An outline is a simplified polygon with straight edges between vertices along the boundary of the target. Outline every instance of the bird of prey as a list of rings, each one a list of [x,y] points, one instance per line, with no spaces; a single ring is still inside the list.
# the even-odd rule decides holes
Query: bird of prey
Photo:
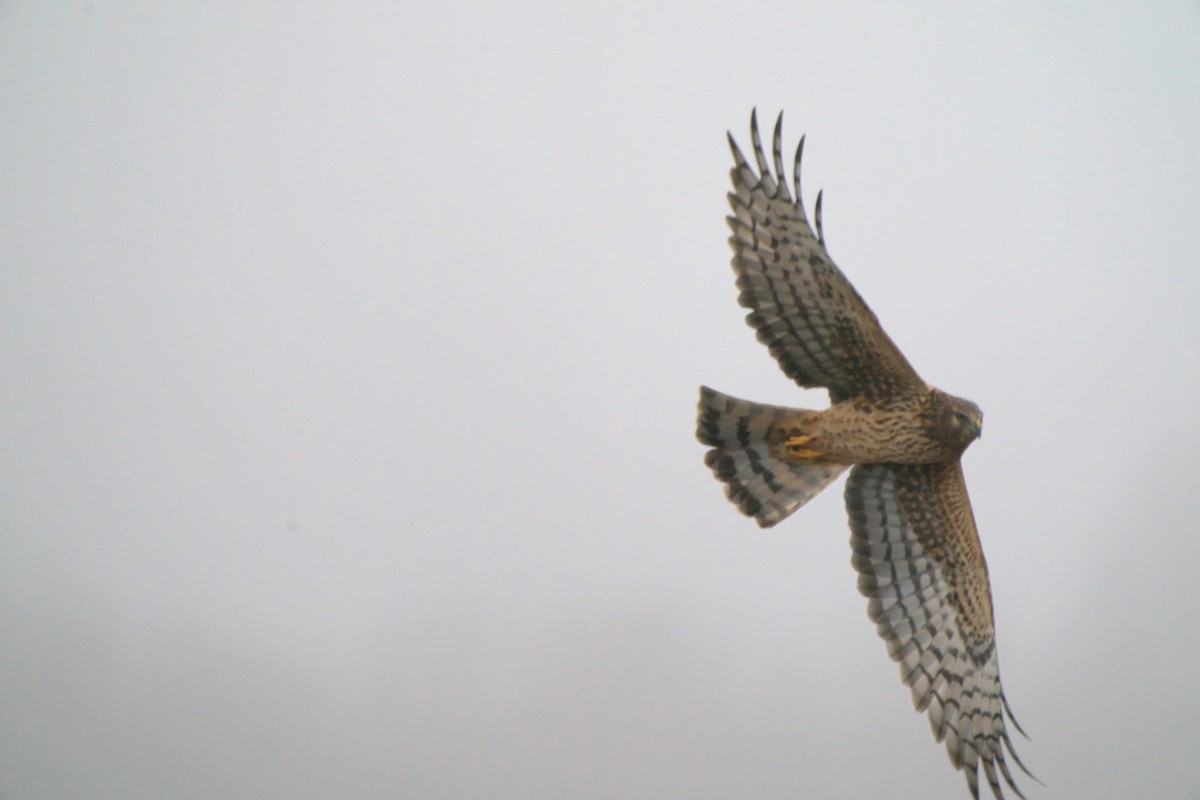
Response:
[[[915,709],[927,714],[936,741],[944,741],[954,768],[964,771],[972,797],[979,798],[979,765],[997,799],[1003,797],[999,775],[1018,796],[1007,758],[1029,774],[1011,746],[1005,715],[1019,732],[1001,686],[994,636],[993,611],[988,575],[959,459],[981,432],[982,413],[976,404],[928,385],[912,367],[825,249],[819,193],[810,227],[800,192],[801,139],[794,158],[792,200],[781,151],[781,114],[774,129],[772,163],[768,160],[752,113],[751,134],[757,170],[747,161],[729,134],[734,162],[728,221],[740,304],[751,311],[746,318],[787,376],[803,387],[826,387],[832,404],[825,410],[804,410],[753,403],[702,386],[696,437],[710,448],[705,459],[735,505],[765,528],[773,526],[798,509],[849,468],[845,492],[859,591],[868,598],[868,611],[911,693]]]

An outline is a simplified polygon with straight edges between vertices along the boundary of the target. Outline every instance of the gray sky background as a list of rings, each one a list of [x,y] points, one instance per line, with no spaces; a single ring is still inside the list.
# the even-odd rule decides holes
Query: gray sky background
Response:
[[[992,576],[1005,689],[1031,740],[1015,744],[1049,790],[1024,781],[1030,798],[1200,798],[1200,530],[1200,356],[1200,8],[1195,4],[884,4],[834,11],[827,4],[507,5],[92,2],[0,4],[0,470],[0,796],[7,798],[499,798],[966,797],[965,785],[912,706],[856,592],[840,483],[778,528],[763,533],[726,502],[692,435],[698,384],[766,402],[823,407],[825,395],[793,387],[741,319],[726,242],[727,128],[744,141],[752,105],[768,120],[783,108],[788,149],[807,131],[806,195],[823,186],[829,249],[925,378],[984,407],[987,433],[964,460]]]

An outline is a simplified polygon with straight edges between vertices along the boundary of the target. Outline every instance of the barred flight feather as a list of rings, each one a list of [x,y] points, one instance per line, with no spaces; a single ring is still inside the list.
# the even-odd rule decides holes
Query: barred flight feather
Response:
[[[972,796],[978,798],[978,769],[980,764],[995,797],[1003,798],[999,775],[1013,792],[1022,797],[1007,766],[1007,756],[1028,774],[1013,748],[1006,729],[1005,713],[1016,726],[1004,698],[992,633],[991,600],[982,553],[975,554],[978,542],[959,462],[922,465],[857,465],[851,471],[845,494],[851,529],[852,562],[859,574],[859,589],[868,599],[868,612],[893,659],[899,662],[901,679],[910,688],[915,709],[926,712],[936,741],[944,741],[952,764],[964,771]]]
[[[696,435],[700,442],[712,447],[704,459],[717,478],[725,483],[727,496],[744,513],[755,518],[761,527],[770,527],[780,522],[816,495],[846,469],[847,465],[826,463],[800,464],[783,461],[772,452],[769,439],[775,428],[793,425],[808,412],[747,402],[702,386]]]
[[[816,210],[817,232],[809,225],[800,191],[800,165],[804,139],[797,148],[793,172],[796,194],[793,202],[782,169],[781,136],[782,114],[776,124],[773,145],[774,176],[764,152],[755,114],[750,128],[757,172],[747,161],[730,134],[729,140],[735,163],[731,173],[734,190],[728,194],[732,214],[726,219],[732,231],[733,265],[741,292],[739,303],[753,312],[746,317],[787,375],[803,387],[828,387],[835,402],[855,395],[884,396],[899,390],[923,387],[923,382],[879,325],[875,317],[827,254],[820,222],[820,202]]]

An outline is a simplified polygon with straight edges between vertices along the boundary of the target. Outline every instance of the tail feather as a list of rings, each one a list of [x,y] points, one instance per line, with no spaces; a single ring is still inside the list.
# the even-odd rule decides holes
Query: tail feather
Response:
[[[818,413],[753,403],[728,396],[706,387],[701,387],[697,432],[698,441],[713,448],[707,453],[705,461],[717,478],[725,483],[727,496],[744,514],[754,517],[760,526],[769,527],[778,523],[815,496],[846,469],[848,465],[835,463],[785,461],[778,445],[772,446],[772,432],[802,428],[807,419]]]

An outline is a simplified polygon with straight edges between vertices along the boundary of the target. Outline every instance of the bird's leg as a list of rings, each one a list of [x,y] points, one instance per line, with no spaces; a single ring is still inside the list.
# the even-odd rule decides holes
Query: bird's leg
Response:
[[[825,455],[821,451],[808,446],[814,438],[813,434],[793,433],[785,438],[783,443],[786,449],[787,456],[792,460],[807,461],[821,460]]]

